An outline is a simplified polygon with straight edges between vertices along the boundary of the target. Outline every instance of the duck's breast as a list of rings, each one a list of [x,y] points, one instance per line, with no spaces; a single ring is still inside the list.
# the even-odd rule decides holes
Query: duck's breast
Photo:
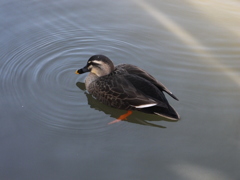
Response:
[[[96,74],[90,72],[86,78],[85,81],[85,85],[87,90],[90,91],[90,87],[89,89],[90,84],[99,78]]]

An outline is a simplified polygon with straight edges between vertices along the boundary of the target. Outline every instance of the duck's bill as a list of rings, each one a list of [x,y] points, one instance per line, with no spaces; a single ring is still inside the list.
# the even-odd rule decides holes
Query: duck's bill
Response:
[[[83,68],[75,71],[75,74],[82,74],[86,72],[89,72],[89,69],[87,67],[87,66]]]

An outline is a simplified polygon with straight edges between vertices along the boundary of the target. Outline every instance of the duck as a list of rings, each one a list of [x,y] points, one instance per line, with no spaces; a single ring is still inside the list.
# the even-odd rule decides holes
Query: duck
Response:
[[[142,111],[140,112],[161,116],[170,120],[179,120],[180,116],[177,112],[169,103],[164,94],[165,92],[169,95],[174,99],[178,101],[178,98],[165,86],[146,71],[134,65],[128,64],[121,64],[114,66],[113,62],[107,56],[99,54],[101,55],[94,55],[89,58],[86,65],[82,68],[75,71],[76,74],[90,73],[86,76],[85,82],[86,90],[95,98],[102,103],[108,106],[119,109],[127,110],[127,113],[120,116],[117,120],[124,120],[131,115],[133,111]]]

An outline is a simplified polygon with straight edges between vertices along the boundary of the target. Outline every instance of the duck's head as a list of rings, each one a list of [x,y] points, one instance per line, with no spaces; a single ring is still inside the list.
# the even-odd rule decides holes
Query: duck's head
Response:
[[[113,71],[114,70],[114,66],[112,61],[107,57],[103,55],[95,55],[91,57],[90,57],[88,61],[86,66],[80,69],[75,72],[77,74],[81,74],[86,72],[90,72],[97,75],[99,77],[106,75],[107,75]]]

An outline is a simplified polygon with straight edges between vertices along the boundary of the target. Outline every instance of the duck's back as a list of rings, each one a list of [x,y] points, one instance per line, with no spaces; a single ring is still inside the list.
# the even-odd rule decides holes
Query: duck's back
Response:
[[[134,110],[136,105],[137,106],[143,104],[156,104],[156,102],[143,94],[138,90],[136,88],[127,78],[128,74],[124,69],[115,69],[111,74],[104,76],[100,77],[94,81],[89,85],[88,91],[97,99],[101,102],[105,104],[119,109]]]
[[[139,67],[129,64],[120,64],[115,67],[116,69],[120,69],[120,71],[121,73],[123,69],[129,74],[136,75],[144,79],[145,79],[153,84],[161,91],[163,91],[170,95],[171,97],[177,100],[179,99],[165,86],[154,78],[154,77],[144,70],[139,68]]]

